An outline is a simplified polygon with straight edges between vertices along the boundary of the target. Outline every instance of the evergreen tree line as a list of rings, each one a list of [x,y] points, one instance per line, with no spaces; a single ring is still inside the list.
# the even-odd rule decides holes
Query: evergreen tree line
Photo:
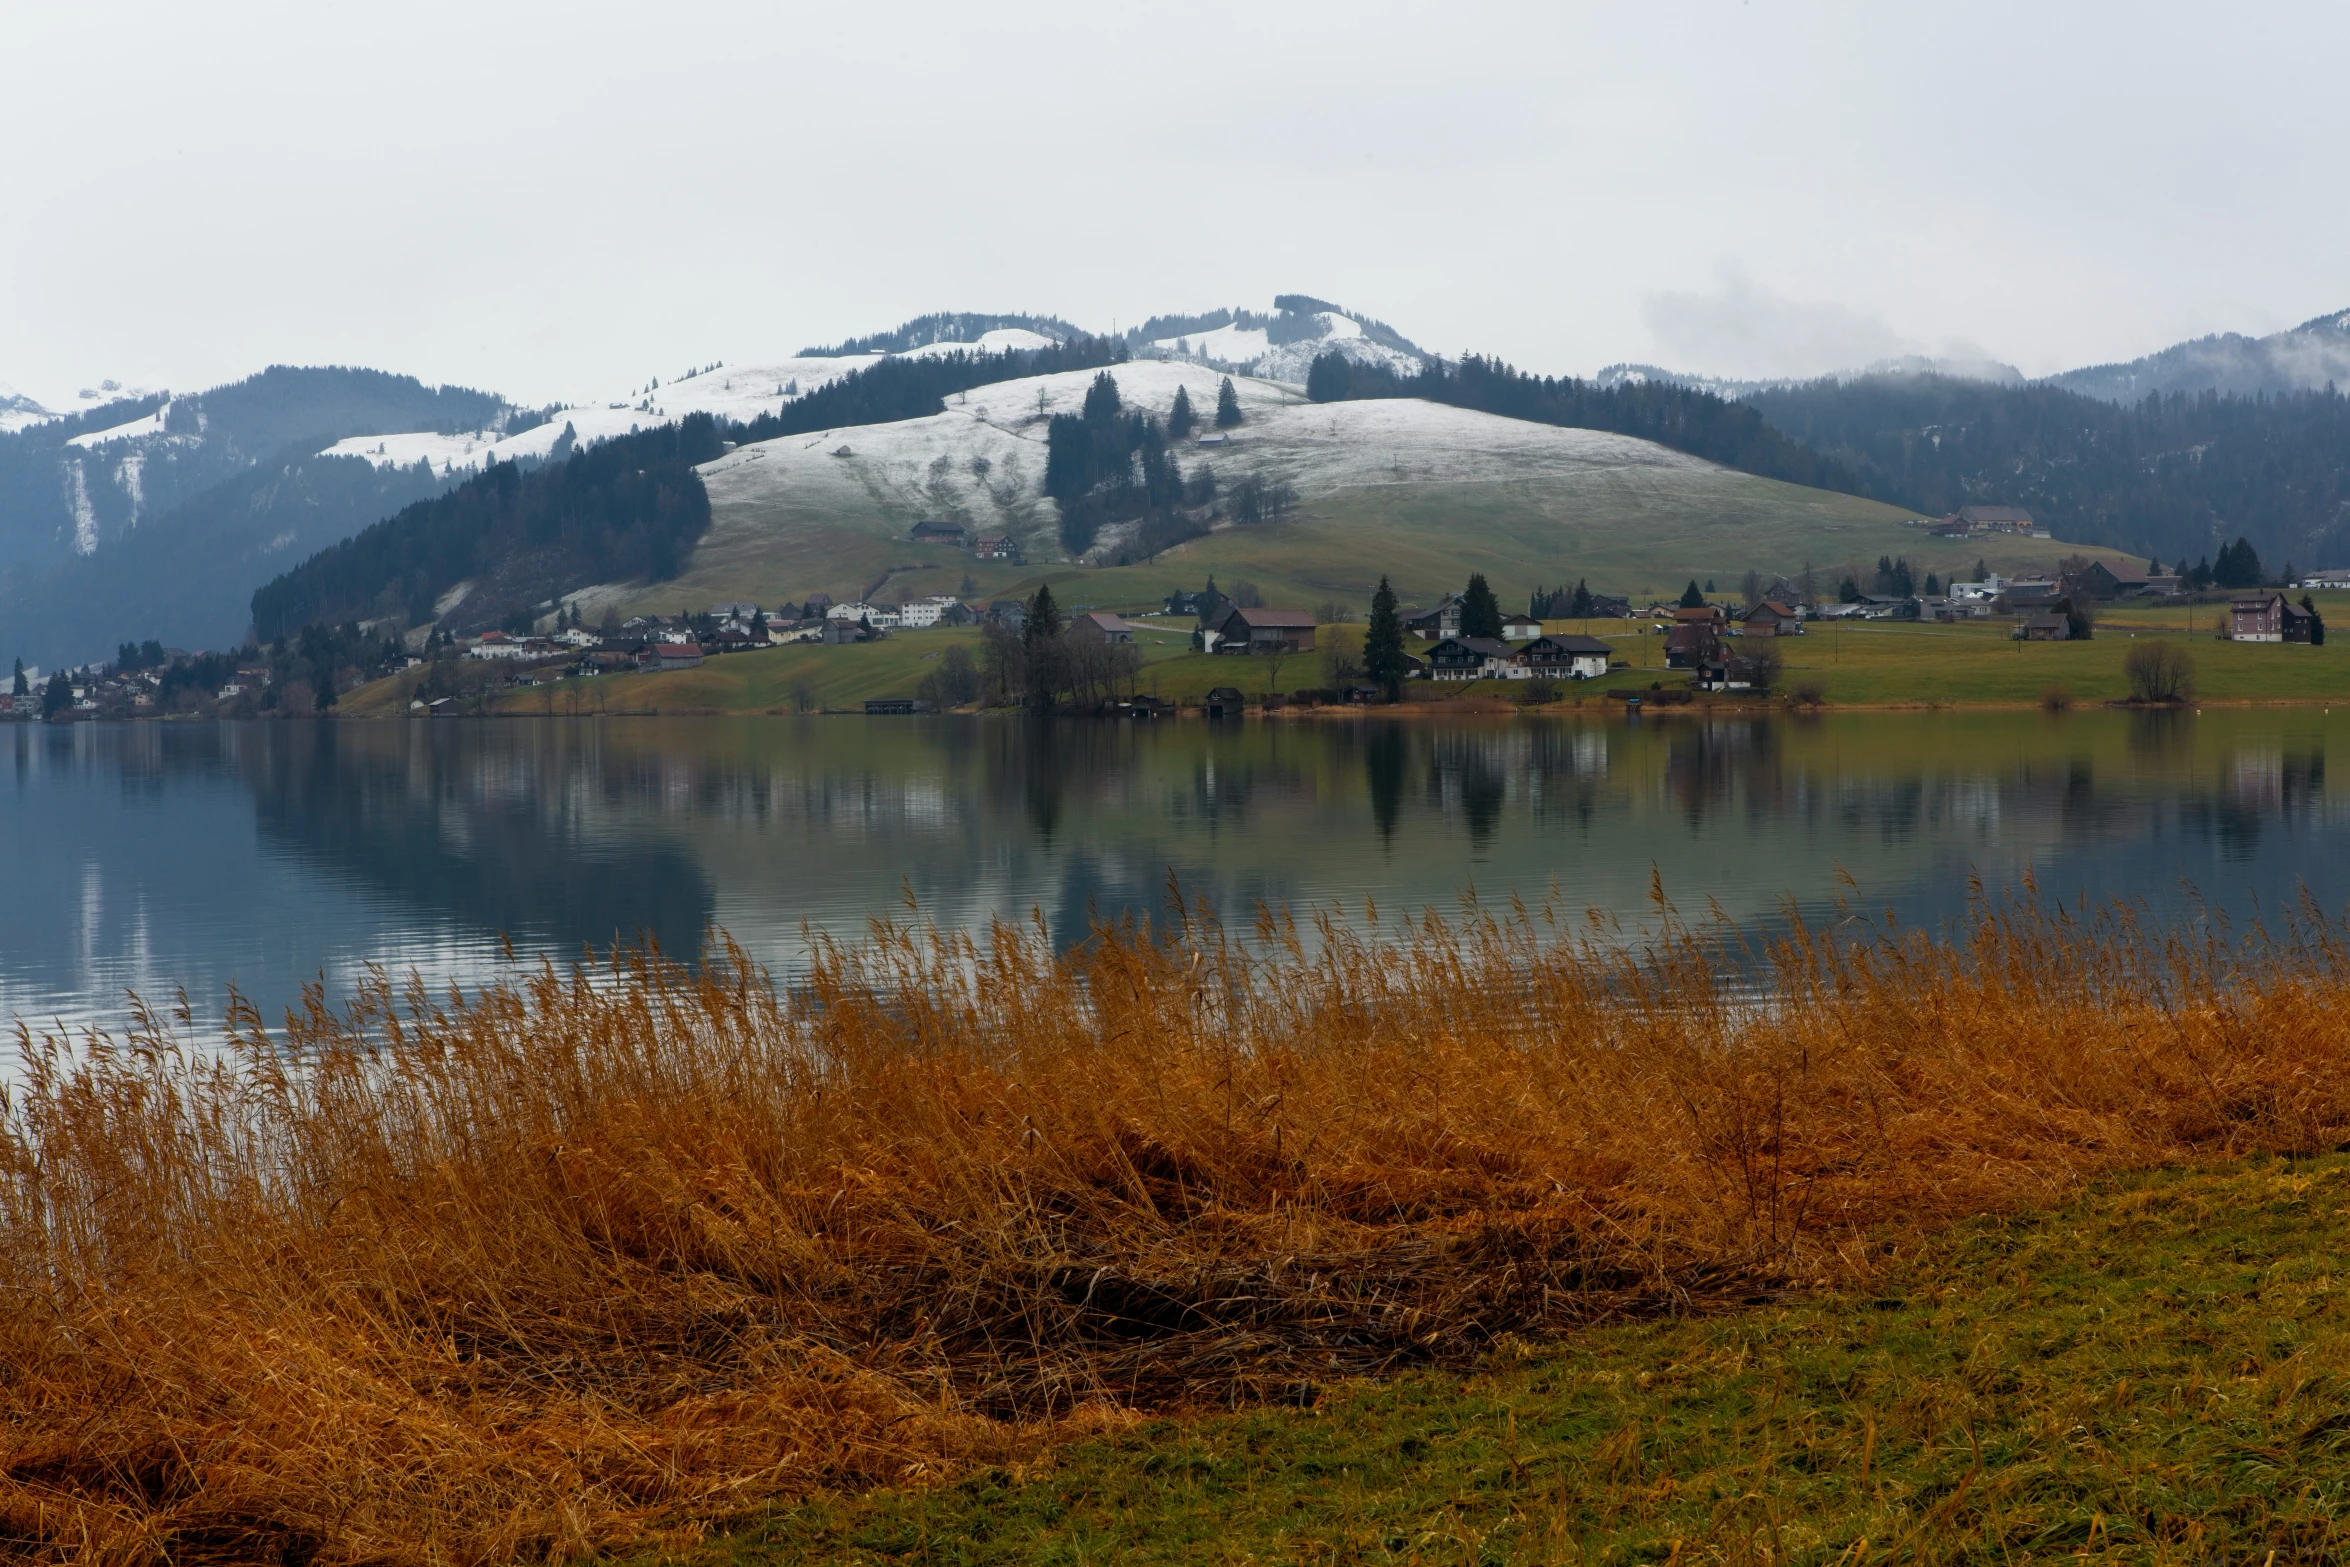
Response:
[[[746,443],[855,425],[886,423],[938,414],[946,397],[997,382],[1121,363],[1129,357],[1123,341],[1079,335],[1048,348],[991,354],[959,352],[929,357],[883,359],[796,398],[776,413],[761,415],[727,435]]]
[[[1754,394],[1749,400],[1778,430],[1808,444],[1848,475],[1847,489],[1934,516],[1971,504],[2017,505],[2057,535],[2168,559],[2208,555],[2216,542],[2237,536],[2271,558],[2323,564],[2344,558],[2341,529],[2350,512],[2350,400],[2331,389],[2282,395],[2167,394],[2119,406],[2046,385],[2007,387],[1929,376],[1832,381]]]
[[[1808,448],[1775,428],[1754,408],[1690,388],[1655,381],[1604,388],[1576,378],[1539,377],[1519,371],[1498,360],[1471,356],[1457,362],[1429,361],[1419,373],[1405,377],[1387,366],[1358,364],[1334,352],[1317,356],[1309,370],[1306,393],[1316,403],[1386,397],[1418,398],[1531,422],[1604,430],[1648,440],[1757,475],[1820,488],[1849,489],[1852,483],[1839,463]]]
[[[438,595],[465,579],[490,578],[490,591],[466,610],[491,624],[519,598],[535,602],[552,589],[630,577],[666,580],[710,523],[710,504],[694,465],[714,459],[722,450],[721,424],[708,414],[610,440],[526,473],[514,462],[500,462],[448,493],[413,504],[264,585],[251,599],[255,635],[274,644],[307,625],[396,616],[411,624],[431,618]]]
[[[1125,408],[1114,377],[1105,369],[1090,385],[1079,413],[1053,415],[1047,430],[1047,459],[1043,488],[1059,507],[1061,540],[1074,558],[1092,548],[1104,527],[1140,519],[1138,550],[1146,557],[1207,530],[1206,517],[1217,502],[1218,484],[1213,469],[1204,463],[1184,474],[1170,444],[1187,438],[1197,423],[1187,393],[1180,388],[1166,424],[1146,412]],[[1243,481],[1253,520],[1264,520],[1268,502],[1265,485],[1253,477]]]

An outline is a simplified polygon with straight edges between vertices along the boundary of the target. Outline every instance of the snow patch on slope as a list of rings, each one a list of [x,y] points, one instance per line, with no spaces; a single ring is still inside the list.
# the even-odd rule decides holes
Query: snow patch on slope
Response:
[[[87,433],[71,438],[67,444],[88,451],[113,442],[160,436],[166,434],[166,420],[171,404],[167,401],[148,416],[102,430]]]
[[[892,356],[877,353],[836,357],[800,357],[718,367],[664,383],[562,409],[546,423],[507,437],[486,430],[455,434],[420,432],[350,438],[327,448],[328,455],[363,457],[381,467],[414,464],[420,457],[432,460],[436,471],[462,473],[495,461],[546,458],[569,427],[579,447],[677,421],[693,413],[708,413],[728,422],[747,423],[835,380]],[[902,357],[928,358],[955,352],[989,353],[1050,347],[1053,339],[1023,329],[998,329],[971,343],[937,343],[909,350]]]

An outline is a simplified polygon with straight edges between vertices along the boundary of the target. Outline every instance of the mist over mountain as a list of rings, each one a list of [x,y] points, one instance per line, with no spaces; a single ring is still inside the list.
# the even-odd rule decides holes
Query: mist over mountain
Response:
[[[2109,402],[2133,402],[2149,395],[2213,391],[2242,397],[2320,389],[2338,383],[2350,383],[2350,310],[2319,316],[2288,330],[2257,338],[2229,332],[2186,341],[2131,361],[2080,368],[2048,378],[2050,384]]]

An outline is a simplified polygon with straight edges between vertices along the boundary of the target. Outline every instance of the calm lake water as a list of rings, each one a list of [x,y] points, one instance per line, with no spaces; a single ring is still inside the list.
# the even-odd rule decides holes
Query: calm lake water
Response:
[[[2334,914],[2350,899],[2350,785],[2328,792],[2328,750],[2350,742],[2350,708],[2196,714],[1897,714],[1735,719],[1096,723],[977,719],[639,720],[0,727],[0,1018],[119,1023],[128,991],[163,1000],[184,985],[201,1017],[216,1018],[232,984],[274,1016],[313,978],[341,993],[369,962],[465,982],[498,967],[501,943],[563,955],[648,931],[682,953],[720,926],[781,973],[800,960],[804,921],[850,936],[910,896],[942,923],[1039,914],[1059,938],[1082,936],[1090,912],[1161,911],[1170,875],[1237,918],[1258,902],[1397,911],[1519,894],[1646,918],[1652,870],[1682,910],[1769,924],[1788,906],[1825,912],[1837,899],[1929,924],[1964,910],[1970,871],[2003,888],[2030,870],[2052,897],[2143,898],[2169,918],[2190,907],[2186,887],[2240,917],[2281,908],[2305,887]]]

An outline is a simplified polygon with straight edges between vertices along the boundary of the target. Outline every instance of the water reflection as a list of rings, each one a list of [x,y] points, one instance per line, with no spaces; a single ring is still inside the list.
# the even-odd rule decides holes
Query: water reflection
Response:
[[[6,728],[0,744],[0,1012],[106,1016],[128,988],[217,999],[232,981],[274,1008],[315,975],[338,987],[373,960],[460,981],[495,964],[501,942],[564,955],[644,932],[685,951],[717,923],[779,967],[798,960],[805,921],[847,934],[909,893],[942,921],[1038,916],[1060,940],[1076,939],[1094,915],[1160,910],[1170,879],[1236,913],[1256,903],[1449,907],[1464,887],[1640,914],[1654,870],[1679,903],[1768,922],[1786,902],[1821,910],[1856,883],[1862,903],[1930,923],[1962,909],[1970,871],[1999,886],[2031,870],[2051,895],[2138,896],[2175,908],[2183,880],[2230,907],[2291,897],[2301,883],[2338,909],[2345,820],[2326,793],[2327,716],[2279,714],[1864,715],[1812,719],[1350,720],[1207,725],[809,719]]]

